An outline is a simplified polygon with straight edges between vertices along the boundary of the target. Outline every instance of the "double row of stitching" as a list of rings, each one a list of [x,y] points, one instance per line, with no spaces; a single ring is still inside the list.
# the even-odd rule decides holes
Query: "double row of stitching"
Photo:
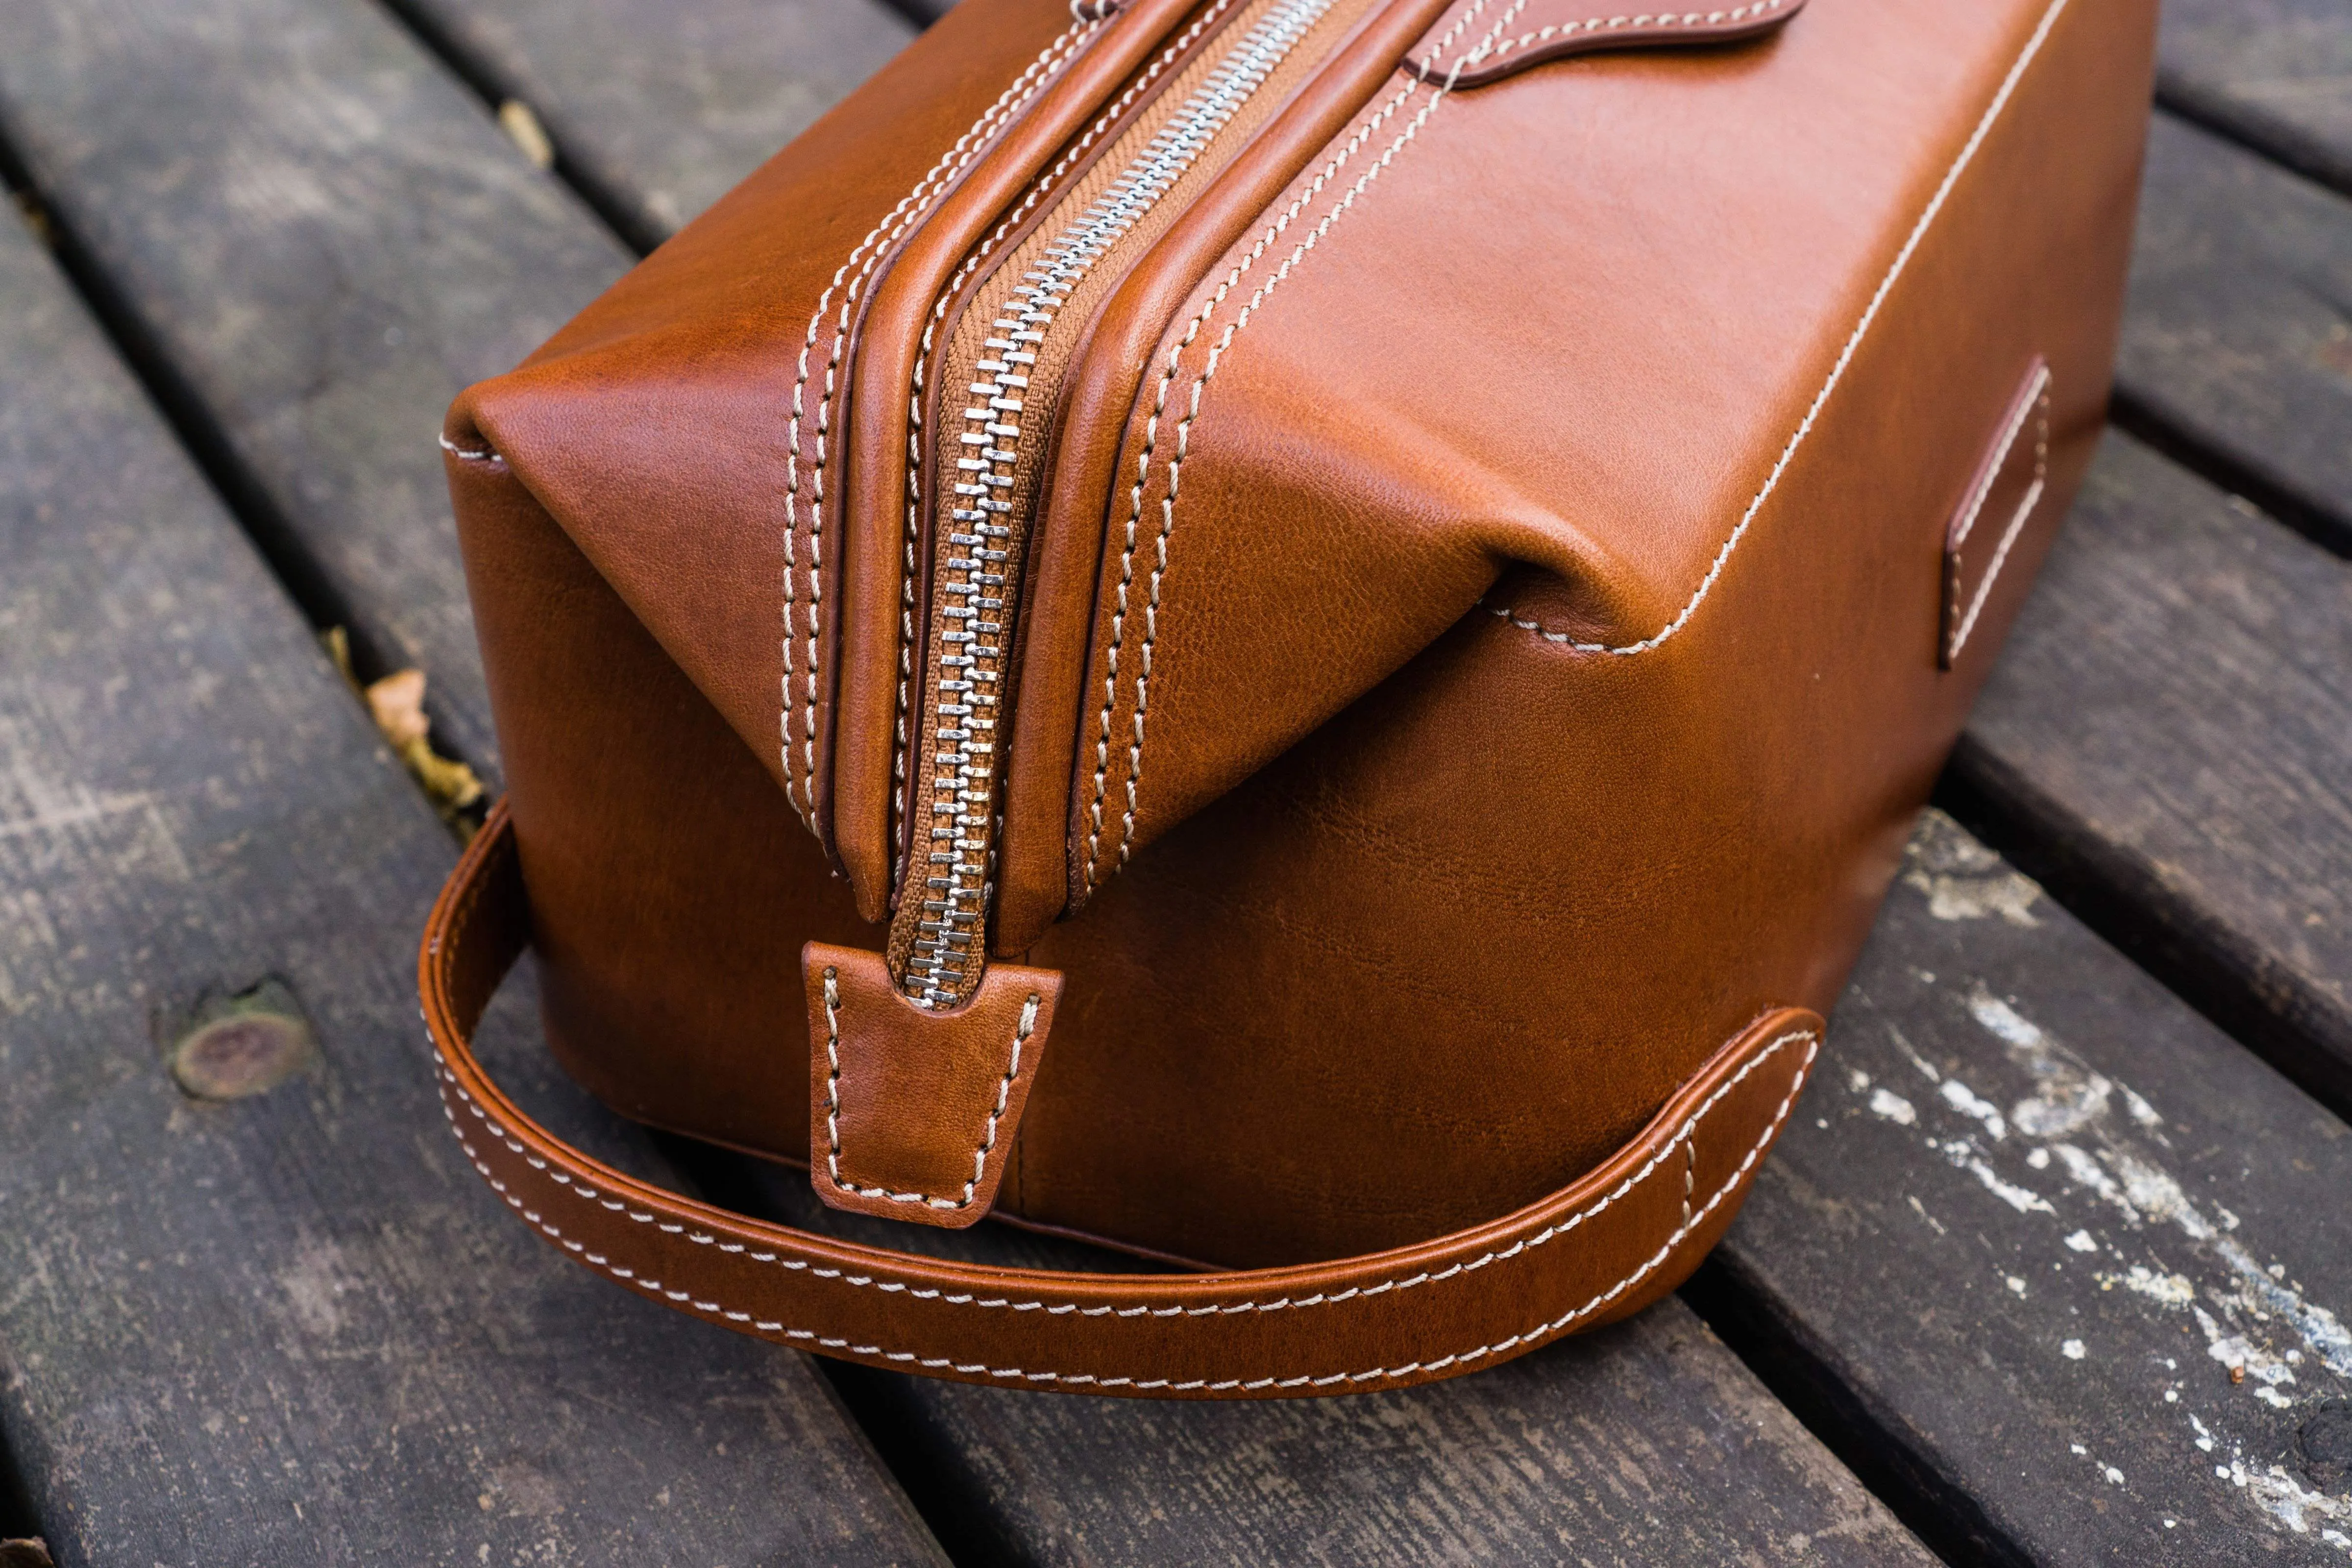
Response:
[[[658,1300],[782,1342],[908,1365],[1012,1383],[1144,1392],[1250,1392],[1365,1384],[1443,1372],[1541,1342],[1617,1301],[1653,1273],[1745,1183],[1785,1122],[1818,1055],[1819,1040],[1810,1029],[1783,1036],[1752,1059],[1686,1121],[1675,1142],[1694,1136],[1700,1119],[1741,1077],[1793,1040],[1804,1040],[1807,1048],[1779,1106],[1742,1160],[1703,1205],[1693,1211],[1685,1199],[1683,1222],[1636,1268],[1587,1300],[1535,1328],[1432,1360],[1330,1373],[1268,1373],[1254,1378],[1170,1380],[1001,1367],[826,1336],[667,1285],[610,1258],[564,1232],[508,1187],[476,1151],[448,1097],[453,1090],[468,1112],[504,1145],[566,1189],[596,1199],[594,1190],[572,1181],[506,1133],[449,1072],[443,1071],[443,1110],[469,1161],[503,1201],[560,1247],[584,1263]],[[602,1206],[628,1212],[628,1217],[674,1235],[687,1228],[605,1198]],[[731,1253],[748,1249],[696,1231],[686,1239]],[[820,1268],[813,1272],[858,1284],[876,1285],[871,1279]],[[808,1268],[806,1263],[753,1252],[752,1258]],[[883,1282],[878,1288],[936,1297],[898,1282]],[[1517,1254],[1517,1247],[1492,1258]]]
[[[910,385],[900,621],[896,656],[897,679],[892,766],[891,880],[895,886],[900,873],[898,857],[902,825],[908,810],[911,682],[919,546],[925,369],[933,353],[935,332],[961,288],[1007,235],[1025,218],[1098,140],[1236,0],[1215,0],[1094,122],[1049,171],[1034,181],[1024,198],[965,260],[940,293],[925,323]]]
[[[1579,652],[1633,656],[1661,647],[1686,625],[1706,599],[1811,431],[1909,262],[2048,37],[2067,0],[2052,0],[1885,271],[1805,413],[1682,609],[1654,635],[1622,646],[1581,641],[1515,614],[1508,606],[1486,606],[1506,619]],[[1528,1],[1516,0],[1476,46],[1454,59],[1441,87],[1417,117],[1229,325],[1197,376],[1177,434],[1147,600],[1144,649],[1138,674],[1118,860],[1123,865],[1131,853],[1139,791],[1152,645],[1157,638],[1160,584],[1166,569],[1187,436],[1222,356],[1255,309],[1354,199],[1418,132],[1464,70],[1496,52],[1496,39]],[[1143,498],[1160,421],[1180,356],[1246,268],[1362,138],[1360,131],[1210,298],[1171,350],[1149,420],[1130,500],[1106,660],[1105,700],[1099,711],[1083,881],[1087,892],[1097,886],[1118,671]],[[1481,7],[1475,3],[1432,48],[1423,65],[1439,58]],[[1402,104],[1413,89],[1406,88],[1366,128]],[[1691,15],[1730,21],[1732,12]],[[1510,46],[1520,47],[1541,35],[1531,34]],[[1651,25],[1674,19],[1656,16]]]
[[[821,630],[823,490],[833,405],[852,312],[862,289],[885,253],[936,202],[1000,127],[1034,98],[1073,56],[1076,47],[1102,25],[1099,18],[1081,17],[1058,35],[853,250],[821,295],[808,325],[797,363],[787,431],[783,594],[782,693],[780,721],[787,796],[812,831],[815,829],[814,792],[815,719]],[[814,423],[815,447],[811,467],[809,583],[802,752],[796,790],[792,727],[800,476],[800,437],[810,364],[819,330],[837,291],[841,299]]]
[[[1119,657],[1126,628],[1144,494],[1170,387],[1179,373],[1182,353],[1250,268],[1374,132],[1420,89],[1421,82],[1411,82],[1369,118],[1271,225],[1210,295],[1170,349],[1147,422],[1129,500],[1106,658],[1105,698],[1098,719],[1082,885],[1090,894],[1098,879],[1105,796],[1111,751],[1111,721],[1119,683]],[[1139,655],[1118,860],[1123,866],[1131,855],[1160,596],[1190,428],[1199,412],[1202,394],[1234,338],[1264,300],[1419,132],[1452,89],[1453,79],[1478,50],[1456,61],[1452,72],[1400,134],[1328,210],[1226,329],[1194,381],[1185,414],[1178,426],[1145,606],[1145,632]],[[1433,58],[1475,21],[1487,0],[1475,0],[1432,48]],[[1529,0],[1515,0],[1486,34],[1482,51]]]
[[[1818,421],[1896,284],[2054,26],[2068,0],[2052,1],[1882,277],[1823,381],[1762,482],[1681,610],[1656,633],[1634,642],[1618,645],[1576,640],[1572,634],[1548,629],[1531,618],[1519,617],[1508,607],[1486,606],[1511,623],[1578,652],[1631,657],[1656,649],[1685,626],[1707,596]]]
[[[900,910],[901,929],[912,924],[901,987],[923,1006],[950,1005],[979,981],[996,854],[992,818],[1001,782],[1003,701],[1032,500],[1022,480],[1048,440],[1059,389],[1051,346],[1066,306],[1108,258],[1228,136],[1237,119],[1328,12],[1334,0],[1271,0],[1234,23],[1157,124],[1141,124],[1116,145],[1115,174],[1092,197],[1068,203],[1008,268],[1009,294],[994,308],[967,318],[961,331],[971,378],[961,427],[939,431],[934,612],[940,619],[928,662],[931,701],[919,736],[926,802],[908,797],[915,851]]]
[[[1804,1058],[1773,1126],[1786,1114],[1819,1051],[1819,1035],[1805,1028],[1782,1034],[1759,1051],[1686,1116],[1643,1163],[1596,1201],[1511,1244],[1449,1266],[1313,1295],[1192,1306],[1181,1302],[1139,1303],[1124,1307],[1031,1298],[989,1297],[917,1287],[719,1241],[715,1234],[686,1227],[572,1178],[530,1151],[483,1109],[455,1075],[444,1068],[442,1081],[507,1149],[562,1187],[610,1212],[726,1252],[745,1254],[754,1261],[850,1285],[950,1305],[1062,1315],[1128,1318],[1206,1317],[1334,1306],[1443,1282],[1528,1255],[1573,1232],[1631,1195],[1696,1141],[1708,1116],[1723,1100],[1755,1072],[1790,1047],[1803,1046]]]
[[[961,1197],[948,1198],[911,1192],[897,1192],[879,1185],[859,1185],[844,1177],[841,1170],[839,1018],[840,1002],[836,970],[828,967],[823,973],[828,1068],[827,1090],[828,1176],[837,1189],[864,1197],[953,1211],[966,1209],[973,1203],[997,1141],[998,1131],[1021,1069],[1024,1047],[1034,1033],[1043,999],[1034,992],[1025,998],[1010,1046],[1008,1064],[1000,1079],[976,1147],[972,1175],[964,1183]]]
[[[2021,399],[1953,532],[1948,548],[1952,557],[1948,577],[1947,625],[1953,626],[1946,662],[1956,660],[1969,637],[2014,544],[2042,497],[2047,479],[2051,373],[2045,364],[2039,372],[2028,396]],[[1963,607],[1959,597],[1964,585],[1964,547],[2029,416],[2036,426],[2032,475],[2028,488],[1995,544],[1990,562],[1970,601]]]
[[[1730,9],[1675,14],[1622,14],[1547,26],[1507,40],[1486,43],[1455,61],[1449,73],[1454,77],[1518,49],[1544,44],[1559,37],[1636,29],[1716,26],[1752,20],[1781,10],[1790,0],[1757,0]],[[1426,79],[1439,74],[1438,59],[1444,39],[1412,67]]]

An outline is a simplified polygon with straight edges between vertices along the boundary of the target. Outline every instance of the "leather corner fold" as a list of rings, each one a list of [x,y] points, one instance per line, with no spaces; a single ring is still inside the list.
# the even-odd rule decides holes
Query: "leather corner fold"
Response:
[[[820,1200],[835,1208],[947,1228],[966,1227],[989,1213],[1045,1048],[1062,984],[1059,973],[1000,963],[989,966],[972,1000],[954,1011],[926,1010],[898,990],[881,954],[810,942],[802,953],[810,1026],[811,1180]]]
[[[1455,0],[1401,63],[1410,74],[1454,91],[1478,88],[1549,61],[1603,51],[1729,44],[1775,32],[1801,10],[1806,0],[1748,0],[1741,5],[1681,12],[1612,12],[1581,0],[1528,0],[1525,6],[1504,12],[1508,26],[1486,23],[1478,0]]]

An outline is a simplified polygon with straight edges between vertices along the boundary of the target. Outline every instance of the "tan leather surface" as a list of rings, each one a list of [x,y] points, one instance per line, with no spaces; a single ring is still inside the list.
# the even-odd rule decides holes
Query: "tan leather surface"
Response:
[[[877,920],[888,901],[892,864],[893,737],[902,731],[900,653],[908,639],[903,575],[910,567],[906,518],[909,390],[937,300],[963,259],[1067,144],[1079,138],[1192,7],[1195,0],[1135,0],[1112,25],[1077,34],[1072,60],[971,164],[932,211],[913,207],[891,225],[891,240],[877,247],[871,275],[851,278],[839,302],[813,327],[812,338],[840,385],[793,429],[813,480],[835,449],[846,470],[822,495],[823,523],[803,516],[795,528],[830,528],[837,541],[838,702],[832,781],[837,799],[829,827],[863,913]]]
[[[835,1207],[954,1229],[983,1218],[992,1203],[1045,1048],[1063,980],[1058,973],[1007,964],[992,965],[971,1001],[952,1011],[926,1010],[902,994],[880,955],[813,942],[804,949],[802,966],[809,1015],[812,1183],[821,1200]]]
[[[937,1003],[977,985],[987,952],[984,885],[994,880],[995,813],[978,805],[999,796],[1001,721],[1014,689],[1011,677],[1034,500],[1050,462],[1058,385],[1097,303],[1285,99],[1313,75],[1371,0],[1213,0],[1097,119],[1041,181],[967,258],[910,339],[928,352],[913,368],[861,365],[859,386],[897,386],[895,424],[857,448],[861,473],[892,439],[921,447],[921,484],[906,486],[907,550],[926,566],[897,647],[899,702],[892,773],[899,778],[905,862],[887,952],[908,988]]]
[[[1262,216],[1267,204],[1392,71],[1394,62],[1445,0],[1394,0],[1373,12],[1326,68],[1278,114],[1221,179],[1195,200],[1096,315],[1064,391],[1054,463],[1040,497],[1035,524],[1036,555],[1019,632],[1019,711],[1035,716],[1021,728],[1008,760],[995,941],[999,952],[1018,953],[1068,908],[1068,776],[1082,749],[1078,728],[1107,500],[1120,478],[1113,472],[1125,412],[1132,405],[1151,350],[1193,283],[1225,248]]]
[[[1243,270],[1258,238],[1236,246],[1171,320],[1115,472],[1150,474],[1132,501],[1123,482],[1108,522],[1083,734],[1113,741],[1075,780],[1070,853],[1073,898],[1177,820],[1220,795],[1428,645],[1512,562],[1540,566],[1579,596],[1580,641],[1659,657],[1644,645],[1681,617],[1720,615],[1696,598],[1734,529],[1749,524],[1727,575],[1764,572],[1747,545],[1788,529],[1831,532],[1788,489],[1828,459],[1820,500],[1839,509],[1921,507],[1914,541],[1934,533],[1978,458],[1980,425],[1961,436],[1937,416],[1964,407],[1989,424],[2032,353],[2048,353],[2076,415],[2101,401],[2147,63],[2105,35],[2106,0],[2076,0],[1963,168],[1855,348],[1864,357],[1896,347],[1888,389],[1917,409],[1884,421],[1862,357],[1814,410],[1866,309],[2047,13],[2046,0],[1946,8],[1837,0],[1762,43],[1696,53],[1596,56],[1454,96],[1402,77],[1360,123],[1381,121],[1276,245]],[[1118,582],[1132,574],[1159,626],[1129,641],[1115,623]],[[1459,279],[1446,289],[1398,289],[1397,276]],[[1832,589],[1853,568],[1832,557],[1815,582]],[[1149,743],[1134,745],[1139,690],[1147,698]],[[1910,476],[1918,491],[1889,496],[1879,474]],[[1122,658],[1117,701],[1100,701],[1112,660]],[[1527,221],[1553,204],[1559,224]]]
[[[734,1331],[836,1357],[963,1381],[1057,1391],[1182,1397],[1294,1396],[1399,1387],[1473,1371],[1637,1310],[1682,1280],[1725,1229],[1794,1104],[1819,1050],[1821,1020],[1798,1009],[1769,1010],[1724,1044],[1639,1133],[1581,1180],[1508,1215],[1425,1243],[1317,1267],[1192,1276],[1069,1274],[985,1268],[885,1251],[747,1219],[635,1181],[549,1136],[484,1076],[467,1039],[499,979],[525,945],[528,911],[503,807],[478,837],[435,910],[420,955],[420,988],[449,1121],[477,1169],[512,1209],[569,1258],[649,1298]]]
[[[2148,95],[2154,10],[2145,0],[1817,0],[1775,37],[1681,54],[1597,53],[1450,93],[1397,68],[1444,1],[1383,10],[1135,266],[1093,322],[1067,395],[1020,634],[996,952],[1064,976],[1052,1044],[1002,1170],[997,1207],[1030,1221],[1219,1265],[1286,1265],[1412,1246],[1558,1194],[1617,1156],[1725,1040],[1772,1006],[1827,1008],[1860,946],[1905,837],[2078,481],[2103,413]],[[828,811],[840,628],[895,644],[902,567],[843,574],[844,561],[902,562],[903,513],[876,502],[891,541],[828,539],[788,495],[814,472],[814,401],[797,368],[830,279],[1070,21],[1034,0],[969,0],[886,74],[625,281],[527,367],[460,402],[451,438],[504,458],[450,461],[557,1052],[588,1086],[632,1116],[786,1160],[810,1154],[803,943],[878,949],[879,889],[844,882],[794,816]],[[1951,524],[2033,358],[2052,369],[2041,497],[2010,546],[1953,669],[1942,670]],[[887,756],[897,694],[867,691],[855,747]],[[803,657],[788,683],[777,644],[784,584]]]

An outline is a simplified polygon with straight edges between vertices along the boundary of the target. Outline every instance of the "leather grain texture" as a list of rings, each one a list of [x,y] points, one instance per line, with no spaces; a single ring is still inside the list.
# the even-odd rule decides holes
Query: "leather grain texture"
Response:
[[[1738,5],[1684,13],[1612,12],[1587,0],[1526,0],[1500,8],[1474,0],[1456,0],[1404,62],[1404,68],[1426,82],[1466,91],[1553,60],[1612,50],[1732,43],[1754,37],[1780,27],[1801,8],[1804,0],[1748,0]],[[1464,24],[1478,22],[1483,15],[1495,17],[1475,30]]]
[[[879,954],[812,942],[803,951],[803,972],[809,1009],[812,1176],[826,1203],[853,1211],[960,1228],[984,1217],[992,1205],[1045,1050],[1063,979],[1057,973],[1007,964],[991,966],[971,1000],[953,1011],[925,1011],[898,989]]]
[[[1016,637],[989,733],[1001,773],[967,814],[989,834],[988,973],[1055,973],[1051,1057],[1032,1058],[1017,1132],[971,1169],[971,1111],[1006,1085],[1002,993],[932,1118],[894,1098],[905,1184],[878,1167],[854,1184],[956,1199],[973,1179],[1007,1216],[1216,1267],[1305,1268],[1475,1229],[1608,1168],[1756,1017],[1836,996],[1936,774],[2079,481],[2104,415],[2149,92],[2154,9],[2147,0],[1814,0],[1769,36],[1542,58],[1520,37],[1571,19],[1515,0],[1399,0],[1372,9],[1102,295],[1064,377],[1024,569],[1003,589]],[[799,960],[806,942],[876,954],[891,900],[924,896],[936,844],[889,855],[894,761],[936,716],[908,653],[937,584],[910,568],[942,518],[908,508],[908,411],[925,313],[1090,126],[1077,101],[1137,77],[1197,11],[1143,4],[1098,24],[1034,0],[972,0],[650,259],[514,374],[472,389],[450,415],[451,472],[555,1051],[583,1083],[642,1121],[827,1171],[827,1086],[798,1037],[826,1011]],[[878,1081],[932,1084],[911,1023],[864,1042]],[[1412,68],[1433,53],[1512,65],[1472,89]],[[1962,639],[1947,546],[1978,490],[1979,517],[1961,544]],[[2015,441],[1999,444],[2034,363],[2048,374]],[[2028,457],[2038,498],[1993,519]]]

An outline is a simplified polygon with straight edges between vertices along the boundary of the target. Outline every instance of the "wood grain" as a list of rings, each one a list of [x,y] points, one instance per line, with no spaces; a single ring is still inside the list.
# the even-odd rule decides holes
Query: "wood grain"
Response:
[[[2337,0],[2165,0],[2160,26],[2158,95],[2163,104],[2342,192],[2352,195],[2352,21]]]
[[[2352,1131],[2172,996],[1946,817],[1923,826],[1831,1030],[1821,1073],[1722,1248],[1702,1297],[1713,1318],[1885,1490],[1915,1498],[1931,1542],[1955,1561],[2214,1564],[2340,1562],[2352,1536],[2352,1493],[2315,1453],[2352,1387],[2352,1260],[2339,1216],[2352,1177]]]
[[[514,100],[529,105],[552,137],[562,174],[577,184],[631,245],[648,251],[745,176],[886,62],[916,30],[905,17],[873,0],[785,0],[772,4],[668,5],[643,0],[390,0],[391,5],[493,101]]]
[[[2352,553],[2352,202],[2210,133],[2160,113],[2154,121],[2117,370],[2117,418],[2128,428],[2343,553]]]
[[[827,1368],[956,1560],[1057,1564],[1559,1562],[1598,1564],[1928,1563],[1931,1559],[1679,1301],[1670,1299],[1631,1322],[1559,1343],[1492,1371],[1401,1393],[1307,1401],[1156,1404],[973,1387],[827,1363]],[[1133,1270],[1135,1260],[992,1223],[951,1233],[822,1208],[803,1173],[732,1156],[703,1154],[695,1170],[729,1202],[807,1227],[894,1247],[1030,1268]]]
[[[2000,822],[2002,843],[2153,968],[2342,1113],[2352,1107],[2352,567],[2125,437],[2111,435],[1974,715],[1953,772],[1978,816]]]
[[[37,1520],[62,1563],[921,1562],[937,1560],[928,1535],[806,1364],[605,1289],[530,1238],[467,1167],[442,1123],[412,989],[415,933],[455,850],[300,621],[51,267],[16,222],[0,220],[0,1425]],[[261,983],[315,1035],[315,1053],[294,1077],[254,1097],[202,1103],[175,1088],[164,1058],[191,1019]],[[546,1115],[640,1172],[658,1171],[646,1141],[562,1084],[507,1006],[500,1061]]]
[[[1955,1554],[2193,1562],[2325,1560],[2336,1499],[2300,1458],[2299,1425],[2336,1384],[2305,1338],[2294,1384],[2231,1384],[2198,1317],[2283,1359],[2288,1320],[2220,1245],[2230,1238],[2310,1303],[2343,1312],[2352,1291],[2308,1219],[2342,1190],[2341,1129],[2053,908],[1948,835],[1922,841],[1919,888],[1900,890],[1832,1037],[1841,1063],[1726,1250],[1706,1305],[1889,1492],[1917,1500]],[[1441,1388],[1330,1405],[1170,1410],[957,1389],[859,1373],[841,1380],[951,1544],[973,1555],[1076,1562],[1228,1556],[1248,1560],[1548,1556],[1643,1562],[1899,1556],[1915,1549],[1676,1303],[1609,1335]],[[2112,900],[2151,963],[2272,1020],[2283,1060],[2341,1019],[2344,742],[2342,563],[2241,512],[2145,450],[2111,448],[1971,731],[1961,773],[2050,865],[2073,856],[2068,898]],[[2347,516],[2344,203],[2216,138],[2168,121],[2158,127],[2123,371],[2135,423],[2323,538]],[[711,53],[737,10],[715,6],[707,34],[638,26],[646,12],[509,0],[480,12],[406,3],[478,83],[535,105],[578,177],[640,242],[737,176],[763,146],[758,78],[730,79]],[[56,143],[33,161],[100,268],[163,322],[201,312],[113,258],[165,267],[173,244],[244,223],[205,157],[140,164],[131,130],[86,156],[80,139],[140,118],[0,65],[0,109]],[[2107,1110],[2069,1134],[2096,1170],[2169,1173],[2189,1208],[2116,1207],[2055,1153],[2036,1168],[2012,1113],[2051,1079],[1983,1024],[1974,982],[2109,1081]],[[504,300],[541,264],[593,293],[593,268],[564,260],[586,222],[445,94],[426,141],[495,163],[468,244],[502,246]],[[337,565],[328,575],[370,625],[392,625],[425,576]],[[382,241],[400,182],[352,177],[344,223]],[[56,8],[76,56],[129,59],[178,36],[136,8],[138,40],[94,44]],[[313,103],[373,101],[348,85],[369,72],[280,70]],[[192,364],[247,342],[210,325],[154,340]],[[432,170],[396,136],[329,166]],[[440,521],[386,511],[371,523],[395,555]],[[215,193],[173,210],[117,166]],[[2179,6],[2167,18],[2167,95],[2186,79]],[[2004,1136],[1942,1097],[1954,1081],[2000,1111]],[[477,323],[488,317],[417,299],[400,320]],[[717,84],[701,121],[673,101],[696,84]],[[1871,1108],[1882,1087],[1913,1108],[1908,1126]],[[313,231],[278,218],[250,253]],[[1896,1029],[1940,1075],[1933,1084],[1892,1044]],[[562,304],[502,352],[510,358],[572,307]],[[2067,1218],[2007,1199],[1972,1163]],[[2144,1095],[2161,1124],[2134,1120],[2121,1084]],[[1045,1243],[997,1234],[992,1244],[1025,1258]],[[207,371],[242,397],[260,382]]]
[[[631,254],[562,184],[530,165],[477,100],[383,13],[356,0],[0,0],[0,124],[68,251],[214,475],[318,620],[348,622],[364,661],[377,669],[421,666],[439,740],[494,773],[496,753],[436,440],[445,405],[468,382],[506,370],[625,269]]]

